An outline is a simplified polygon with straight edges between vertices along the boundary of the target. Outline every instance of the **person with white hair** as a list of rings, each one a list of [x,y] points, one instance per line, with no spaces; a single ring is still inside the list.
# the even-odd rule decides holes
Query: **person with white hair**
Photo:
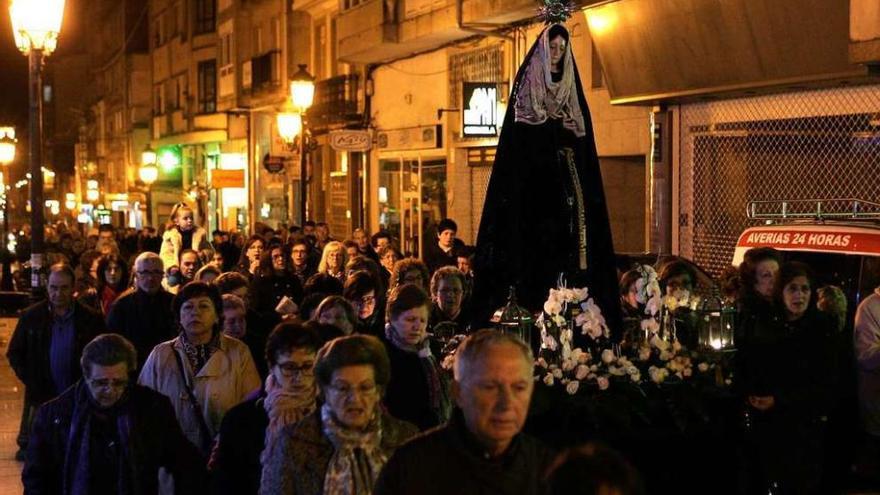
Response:
[[[143,252],[134,261],[134,275],[135,285],[121,294],[110,308],[107,318],[107,325],[109,330],[123,335],[133,343],[137,351],[139,359],[138,366],[142,366],[147,356],[157,344],[172,339],[177,334],[172,307],[173,295],[161,287],[164,274],[163,261],[158,254],[151,252]]]
[[[456,351],[452,394],[457,406],[449,423],[412,440],[398,449],[384,466],[374,490],[373,495],[392,495],[410,493],[425,495],[456,493],[535,494],[544,492],[542,476],[552,461],[551,451],[536,440],[521,432],[526,420],[534,385],[532,352],[526,344],[514,336],[495,330],[480,330],[464,340]]]

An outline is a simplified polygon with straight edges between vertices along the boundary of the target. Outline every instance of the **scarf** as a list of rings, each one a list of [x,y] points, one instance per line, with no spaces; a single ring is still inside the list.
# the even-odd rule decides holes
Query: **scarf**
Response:
[[[574,64],[569,40],[566,46],[562,61],[563,68],[562,77],[559,82],[553,82],[550,64],[549,34],[550,26],[543,31],[529,60],[524,76],[516,90],[515,113],[515,121],[535,125],[543,124],[549,119],[562,119],[564,127],[572,132],[579,138],[586,135],[584,119],[577,94]]]
[[[108,416],[116,425],[119,448],[117,494],[124,495],[131,493],[131,486],[135,464],[131,458],[132,449],[130,443],[132,423],[127,406],[127,397],[123,396],[111,409],[101,410],[93,401],[84,381],[80,380],[75,387],[75,403],[63,466],[62,495],[87,495],[91,490],[91,477],[107,470],[107,466],[97,466],[93,469],[90,462],[91,458],[92,424],[96,414]]]
[[[322,431],[335,447],[324,480],[323,495],[370,495],[374,484],[388,458],[381,448],[381,413],[375,412],[372,420],[365,430],[359,431],[349,429],[340,424],[334,417],[328,404],[324,404],[321,409]]]
[[[184,331],[180,332],[180,340],[185,354],[193,370],[193,376],[197,375],[201,369],[215,352],[220,348],[220,333],[215,328],[211,339],[208,343],[199,345],[191,344],[188,340]]]
[[[296,423],[315,410],[316,398],[316,390],[313,386],[307,394],[296,394],[281,387],[276,381],[271,372],[268,377],[264,389],[267,396],[261,401],[269,419],[269,424],[266,429],[264,448],[260,461],[265,464],[268,458],[271,446],[275,445],[277,437],[285,426]]]
[[[451,403],[444,377],[440,374],[440,367],[436,358],[431,352],[429,339],[425,338],[420,344],[414,346],[407,343],[400,338],[392,325],[388,323],[385,328],[386,338],[399,350],[417,355],[427,382],[430,406],[436,415],[440,423],[446,422],[450,418]]]

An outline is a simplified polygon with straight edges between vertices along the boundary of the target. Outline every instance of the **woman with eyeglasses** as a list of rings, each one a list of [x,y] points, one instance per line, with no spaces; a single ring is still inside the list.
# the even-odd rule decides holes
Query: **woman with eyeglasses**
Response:
[[[379,406],[390,377],[390,365],[383,344],[373,336],[353,335],[332,340],[318,352],[314,373],[322,404],[320,408],[297,423],[283,428],[274,443],[268,444],[263,466],[260,493],[265,495],[295,493],[300,495],[343,494],[370,494],[379,472],[396,448],[417,433],[415,426],[390,416]]]
[[[357,313],[357,332],[375,336],[381,335],[381,331],[385,323],[379,318],[383,312],[378,309],[383,302],[380,297],[382,291],[378,286],[378,281],[375,276],[364,270],[359,270],[350,274],[345,283],[342,296],[351,303]]]
[[[295,423],[315,411],[317,392],[314,375],[315,356],[324,342],[315,330],[294,322],[285,322],[276,326],[268,337],[265,352],[270,371],[263,388],[249,397],[246,401],[231,409],[223,419],[210,464],[215,484],[213,492],[217,494],[253,495],[259,493],[261,473],[261,459],[267,456],[266,445],[276,445],[275,440],[284,427]]]
[[[432,350],[431,343],[427,330],[431,305],[431,299],[424,290],[413,284],[404,284],[393,289],[388,301],[386,311],[388,322],[385,328],[385,343],[390,360],[392,372],[384,403],[390,414],[415,424],[423,431],[444,423],[450,418],[451,410],[448,381],[435,355],[436,349]]]

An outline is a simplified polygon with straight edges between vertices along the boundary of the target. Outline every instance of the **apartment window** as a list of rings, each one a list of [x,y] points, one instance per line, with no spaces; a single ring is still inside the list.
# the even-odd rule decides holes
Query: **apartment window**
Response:
[[[216,60],[212,60],[198,63],[198,113],[212,113],[216,111],[216,101],[217,97],[216,86]]]
[[[195,34],[201,34],[214,32],[216,28],[216,0],[195,0]]]

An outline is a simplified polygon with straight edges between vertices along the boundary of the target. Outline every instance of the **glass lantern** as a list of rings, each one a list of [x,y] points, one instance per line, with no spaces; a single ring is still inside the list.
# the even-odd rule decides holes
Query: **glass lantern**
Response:
[[[527,310],[517,305],[516,298],[515,288],[511,286],[508,300],[506,305],[496,311],[490,321],[495,329],[515,335],[531,347],[531,337],[534,324],[534,319],[531,313]]]
[[[734,335],[736,310],[728,304],[721,298],[719,288],[715,285],[711,296],[705,298],[698,311],[698,345],[704,349],[718,351],[730,351],[735,349]]]

